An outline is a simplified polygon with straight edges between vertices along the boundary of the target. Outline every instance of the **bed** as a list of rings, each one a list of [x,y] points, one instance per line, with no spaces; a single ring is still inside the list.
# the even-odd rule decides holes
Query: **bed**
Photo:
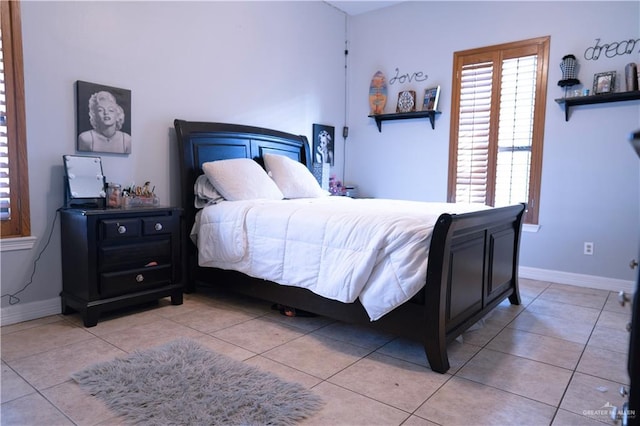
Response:
[[[511,304],[520,304],[517,275],[519,247],[523,215],[526,205],[517,205],[459,213],[442,213],[435,218],[429,242],[425,281],[409,299],[373,321],[360,298],[348,303],[319,295],[306,288],[285,285],[225,268],[199,266],[197,247],[185,237],[188,276],[187,291],[194,291],[201,286],[218,286],[233,291],[350,323],[367,325],[386,332],[418,341],[423,345],[429,365],[436,372],[445,373],[449,368],[446,344],[456,338],[508,297]],[[194,204],[195,195],[194,184],[203,173],[203,165],[213,161],[246,158],[252,159],[264,167],[264,158],[274,154],[292,159],[311,168],[311,155],[306,137],[269,129],[234,124],[199,122],[176,119],[174,123],[179,149],[182,205],[185,234],[192,228],[199,210]]]

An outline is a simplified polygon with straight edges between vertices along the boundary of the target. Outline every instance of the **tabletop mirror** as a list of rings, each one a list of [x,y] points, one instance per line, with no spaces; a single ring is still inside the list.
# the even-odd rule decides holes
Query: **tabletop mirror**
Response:
[[[100,208],[104,208],[105,204],[105,179],[103,174],[101,157],[68,155],[64,155],[63,160],[65,172],[65,207]]]

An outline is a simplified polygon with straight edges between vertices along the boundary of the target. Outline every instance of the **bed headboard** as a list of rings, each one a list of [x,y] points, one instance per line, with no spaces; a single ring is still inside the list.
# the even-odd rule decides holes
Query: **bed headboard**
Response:
[[[203,173],[202,164],[209,161],[236,158],[252,158],[263,165],[262,157],[264,153],[271,153],[285,155],[311,168],[311,158],[307,138],[301,135],[295,135],[270,129],[234,124],[206,122],[193,122],[176,119],[174,125],[179,146],[181,186],[182,193],[181,201],[187,223],[190,227],[195,216],[194,197],[194,184],[197,177]]]

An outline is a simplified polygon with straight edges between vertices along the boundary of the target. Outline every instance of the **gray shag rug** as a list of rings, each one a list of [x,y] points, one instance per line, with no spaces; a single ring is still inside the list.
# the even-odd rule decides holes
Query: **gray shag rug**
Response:
[[[183,338],[152,349],[132,353],[125,357],[97,364],[75,373],[71,376],[84,390],[101,399],[114,411],[132,424],[147,425],[292,425],[318,411],[323,404],[320,398],[298,383],[286,382],[274,375],[204,348],[195,341]]]

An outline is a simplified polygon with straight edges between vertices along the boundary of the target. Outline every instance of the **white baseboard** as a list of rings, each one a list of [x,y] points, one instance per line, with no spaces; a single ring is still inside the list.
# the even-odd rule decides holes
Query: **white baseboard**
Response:
[[[24,303],[19,303],[0,308],[0,324],[3,326],[45,317],[62,313],[61,312],[61,301],[59,297],[47,300]]]
[[[598,289],[617,292],[622,290],[629,294],[633,294],[635,290],[635,285],[634,281],[630,281],[604,277],[566,272],[519,266],[519,277],[562,284],[574,285],[574,286]]]

